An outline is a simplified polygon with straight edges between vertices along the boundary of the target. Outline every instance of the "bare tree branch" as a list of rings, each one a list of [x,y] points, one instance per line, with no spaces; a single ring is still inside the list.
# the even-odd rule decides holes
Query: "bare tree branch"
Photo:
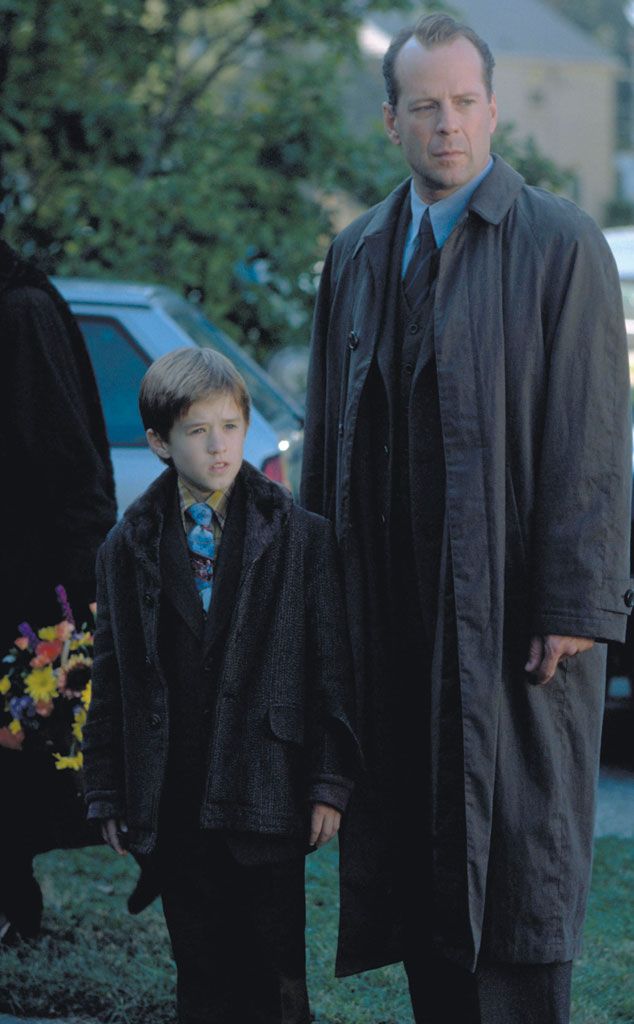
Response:
[[[169,92],[162,110],[156,120],[151,141],[137,176],[137,181],[142,181],[155,173],[159,158],[176,126],[185,113],[204,93],[221,73],[234,62],[238,51],[244,52],[244,47],[256,30],[260,28],[266,19],[267,9],[259,9],[251,15],[244,30],[229,40],[218,56],[212,68],[187,88],[183,88],[184,80],[201,58],[197,58],[185,68],[178,66],[178,39],[173,43],[175,68]]]

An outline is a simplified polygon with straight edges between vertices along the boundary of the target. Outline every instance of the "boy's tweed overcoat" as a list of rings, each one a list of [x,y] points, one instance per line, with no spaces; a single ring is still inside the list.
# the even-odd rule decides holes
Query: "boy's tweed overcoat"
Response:
[[[346,766],[356,755],[356,742],[349,720],[345,694],[349,676],[345,621],[337,578],[336,551],[330,527],[324,520],[295,506],[288,493],[244,462],[236,483],[246,489],[244,545],[240,578],[219,662],[209,667],[214,683],[200,825],[205,828],[299,838],[306,828],[306,800],[324,799],[330,786],[348,785],[332,766]],[[159,810],[170,742],[169,683],[159,657],[160,607],[164,598],[159,555],[166,512],[175,499],[176,474],[169,468],[128,510],[104,543],[98,559],[98,607],[92,701],[84,736],[85,788],[90,817],[125,816],[129,829],[129,845],[135,853],[148,854],[156,843]]]

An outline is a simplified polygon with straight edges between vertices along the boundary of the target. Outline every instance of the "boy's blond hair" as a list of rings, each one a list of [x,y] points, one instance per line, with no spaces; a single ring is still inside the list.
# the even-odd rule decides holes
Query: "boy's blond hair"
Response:
[[[223,395],[231,395],[248,425],[250,419],[251,401],[245,381],[230,360],[211,348],[184,347],[173,351],[157,359],[149,368],[142,379],[139,395],[139,409],[145,429],[151,429],[166,442],[175,422],[186,413],[193,403],[202,399]]]

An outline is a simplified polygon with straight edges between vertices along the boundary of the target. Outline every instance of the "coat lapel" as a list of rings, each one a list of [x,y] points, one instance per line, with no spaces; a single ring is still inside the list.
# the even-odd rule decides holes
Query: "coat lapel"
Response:
[[[226,521],[222,537],[214,581],[213,595],[209,611],[206,617],[204,636],[205,653],[222,633],[230,618],[233,610],[240,577],[244,544],[246,505],[245,485],[240,475],[236,481],[234,492],[231,497]]]
[[[161,580],[163,592],[167,597],[192,631],[199,641],[203,635],[205,617],[201,601],[196,589],[189,561],[184,529],[182,525],[177,490],[168,503],[160,547]]]

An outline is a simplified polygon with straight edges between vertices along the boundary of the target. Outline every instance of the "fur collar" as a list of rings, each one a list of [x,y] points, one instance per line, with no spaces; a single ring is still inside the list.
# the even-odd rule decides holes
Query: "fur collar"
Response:
[[[159,561],[160,540],[168,503],[174,499],[178,476],[172,467],[168,467],[126,511],[120,525],[123,536],[156,584],[160,584]],[[246,537],[243,564],[243,568],[262,554],[282,528],[289,516],[293,505],[293,499],[285,488],[270,480],[245,460],[238,475],[246,490]]]

